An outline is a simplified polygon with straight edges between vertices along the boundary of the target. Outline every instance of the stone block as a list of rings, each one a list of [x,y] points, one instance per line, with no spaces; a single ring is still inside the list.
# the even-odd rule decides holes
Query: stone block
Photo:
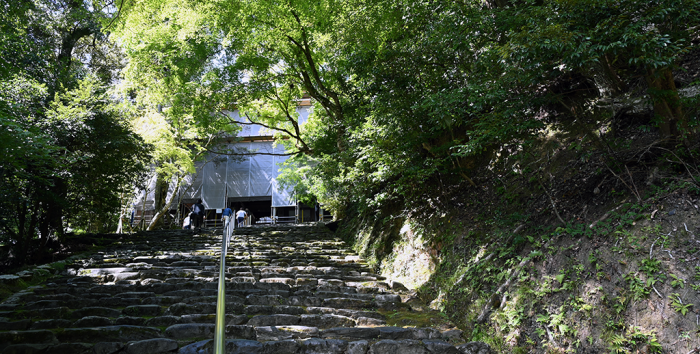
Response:
[[[381,340],[375,343],[370,346],[369,354],[431,354],[424,346],[422,342],[413,340],[392,340],[388,339],[386,340]]]
[[[179,316],[187,314],[216,313],[216,303],[196,303],[192,304],[178,303],[170,306],[165,313],[167,315]]]
[[[2,352],[4,354],[40,354],[44,352],[51,344],[14,344],[4,347],[5,348]],[[0,344],[0,349],[3,348]]]
[[[358,317],[356,320],[356,324],[357,326],[370,327],[382,326],[386,325],[386,321],[374,318],[364,317]]]
[[[109,326],[113,325],[113,321],[109,318],[98,316],[88,316],[78,320],[73,323],[71,327],[94,327]]]
[[[185,298],[194,297],[200,296],[200,292],[195,290],[188,290],[182,289],[184,290],[174,290],[163,293],[164,296],[173,296]]]
[[[445,341],[439,340],[422,340],[423,344],[430,354],[461,354],[461,351],[459,350],[451,344]]]
[[[111,317],[118,317],[122,315],[122,313],[120,310],[104,307],[87,307],[80,309],[76,310],[71,314],[71,318],[78,319],[90,316]]]
[[[360,340],[362,341],[357,341],[349,342],[345,354],[366,354],[369,348],[369,342],[365,340]]]
[[[89,343],[106,342],[122,342],[142,340],[154,338],[159,338],[163,336],[160,330],[156,328],[137,326],[122,325],[120,326],[114,326],[90,328],[68,328],[61,332],[57,333],[58,340],[62,342],[85,342]]]
[[[46,330],[28,330],[26,331],[16,331],[0,332],[0,350],[4,349],[7,346],[14,344],[23,344],[27,343],[32,344],[54,344],[58,342],[52,331]]]
[[[24,306],[24,309],[29,310],[34,310],[48,308],[52,308],[61,307],[65,306],[65,302],[61,300],[41,300],[29,303]]]
[[[266,305],[268,306],[283,305],[285,302],[284,298],[278,295],[257,295],[251,294],[246,297],[245,302],[246,305]]]
[[[145,318],[140,317],[124,316],[123,316],[116,319],[115,318],[114,324],[117,325],[127,325],[142,326],[145,324],[146,320]]]
[[[67,307],[58,307],[56,308],[47,308],[34,310],[30,310],[23,313],[24,316],[31,318],[45,318],[43,319],[49,318],[58,319],[67,318],[70,313],[70,309]],[[85,316],[72,317],[75,318],[80,318]]]
[[[28,319],[24,319],[22,320],[14,321],[0,320],[0,331],[17,330],[21,331],[29,329],[32,323],[32,321]]]
[[[462,339],[463,331],[458,329],[455,329],[451,330],[445,331],[441,333],[441,338],[447,340],[455,342],[459,342],[463,340]],[[479,342],[474,342],[477,343],[481,343]]]
[[[289,326],[267,326],[255,327],[256,335],[257,340],[264,341],[269,341],[290,339],[309,338],[318,336],[319,331],[317,327],[297,326],[291,325]]]
[[[244,325],[227,325],[225,331],[227,338],[235,339],[239,339],[256,340],[257,338],[256,332],[254,326]]]
[[[176,324],[169,327],[165,330],[166,337],[180,340],[186,338],[213,338],[214,336],[215,324],[195,323],[189,323],[187,324]]]
[[[182,302],[184,302],[182,297],[174,296],[157,296],[154,297],[142,299],[141,304],[146,305],[170,305]]]
[[[351,340],[372,340],[376,339],[380,337],[380,330],[376,328],[358,327],[335,327],[337,328],[332,328],[321,331],[321,337],[326,338],[335,338]]]
[[[134,306],[129,306],[123,309],[123,313],[128,316],[157,316],[161,314],[162,310],[161,306],[155,305],[132,305]]]
[[[346,349],[348,345],[348,341],[333,339],[327,339],[312,338],[301,341],[301,349],[303,353],[308,354],[344,354]]]
[[[413,339],[420,340],[444,339],[442,334],[437,329],[431,328],[413,328]]]
[[[399,295],[389,294],[385,294],[383,295],[379,294],[374,297],[376,302],[381,303],[387,302],[394,303],[401,303],[401,298]]]
[[[246,305],[243,312],[248,315],[267,315],[274,314],[274,308],[273,306],[263,305],[248,305],[247,307]]]
[[[283,314],[298,315],[305,314],[306,312],[302,307],[296,306],[281,305],[279,306],[275,306],[273,312],[279,314]]]
[[[413,333],[413,329],[408,328],[396,327],[379,327],[378,329],[380,333],[379,339],[390,339],[394,340],[405,339],[413,339],[414,337]]]
[[[93,354],[113,354],[119,352],[125,345],[120,342],[99,342],[94,344],[93,349]]]
[[[337,327],[355,327],[355,322],[352,318],[344,316],[339,315],[327,314],[320,315],[316,314],[310,315],[300,315],[301,320],[299,324],[303,325],[308,326],[312,325],[322,329]]]
[[[4,275],[0,275],[0,284],[13,285],[17,284],[20,279],[20,277],[16,275],[6,274]]]
[[[42,354],[85,354],[92,353],[92,345],[87,343],[61,343],[47,348]]]
[[[131,342],[127,345],[125,350],[125,354],[156,354],[167,353],[177,349],[178,345],[176,341],[171,339],[161,338],[154,338],[156,339],[151,339],[133,342]]]
[[[463,354],[490,354],[491,352],[490,346],[488,344],[481,342],[470,342],[462,344],[455,347]]]
[[[323,300],[323,306],[326,307],[338,308],[351,309],[361,309],[373,307],[369,301],[365,300],[356,299],[350,298],[328,298]]]
[[[130,292],[125,292],[118,294],[114,295],[114,297],[119,298],[137,298],[142,299],[151,297],[155,297],[155,293],[153,292],[138,292],[132,291]]]
[[[323,301],[321,298],[310,296],[290,296],[287,300],[287,305],[297,306],[314,307],[321,306]]]
[[[265,326],[288,325],[295,325],[299,324],[300,320],[299,316],[284,314],[277,314],[273,315],[262,315],[256,316],[250,319],[247,323],[248,325],[257,326]]]
[[[296,354],[299,352],[300,344],[296,341],[292,339],[287,339],[289,340],[270,341],[263,343],[262,354]]]
[[[180,323],[180,318],[177,316],[158,316],[145,320],[145,325],[153,327],[166,327],[174,325]]]
[[[46,329],[67,328],[72,325],[73,321],[62,319],[49,319],[47,320],[41,320],[33,322],[30,328],[33,330],[42,329]]]
[[[224,344],[224,351],[227,353],[254,354],[263,354],[263,344],[252,340],[226,340]],[[209,354],[213,352],[213,340],[203,340],[180,348],[177,354]]]

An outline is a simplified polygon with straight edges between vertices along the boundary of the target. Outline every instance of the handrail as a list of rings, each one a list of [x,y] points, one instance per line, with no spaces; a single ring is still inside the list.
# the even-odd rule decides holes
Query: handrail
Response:
[[[225,328],[225,280],[226,256],[228,243],[235,228],[235,222],[232,217],[228,217],[223,230],[221,255],[219,277],[217,297],[216,317],[216,321],[214,337],[214,354],[224,354]]]

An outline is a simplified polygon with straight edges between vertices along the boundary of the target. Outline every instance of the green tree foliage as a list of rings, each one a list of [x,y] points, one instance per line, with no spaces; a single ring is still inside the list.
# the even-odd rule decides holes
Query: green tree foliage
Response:
[[[640,82],[654,108],[660,130],[666,137],[687,139],[695,123],[682,107],[672,76],[677,60],[692,47],[699,23],[699,0],[668,0],[649,2],[634,0],[458,1],[350,0],[298,1],[195,1],[153,0],[125,4],[124,17],[117,28],[130,56],[129,79],[141,97],[160,95],[156,101],[175,112],[184,112],[183,121],[171,117],[170,122],[220,127],[233,122],[215,112],[235,105],[253,121],[277,130],[298,154],[290,160],[282,178],[296,187],[299,198],[310,201],[316,199],[338,210],[350,202],[370,209],[398,199],[419,201],[426,190],[440,184],[463,181],[475,186],[476,169],[518,152],[548,129],[569,132],[587,130],[610,115],[603,112],[613,99],[629,97]],[[315,110],[304,128],[298,126],[292,102],[306,93],[315,100]]]
[[[104,4],[97,2],[90,4],[79,1],[36,1],[0,2],[5,10],[0,17],[3,41],[0,45],[0,166],[0,228],[1,242],[12,247],[12,257],[2,257],[8,262],[24,263],[29,255],[39,258],[51,239],[63,237],[66,229],[103,230],[115,223],[120,203],[118,196],[130,190],[134,181],[144,170],[150,148],[132,131],[123,113],[106,92],[120,63],[120,54],[100,30],[100,21],[107,15],[99,11]]]
[[[343,73],[335,72],[333,66],[328,65],[327,57],[332,46],[327,35],[332,32],[333,20],[340,4],[335,2],[302,1],[286,4],[273,1],[197,1],[152,0],[135,3],[125,2],[122,17],[115,31],[124,43],[130,62],[126,72],[127,84],[142,105],[159,105],[166,107],[174,125],[213,127],[219,130],[235,122],[218,113],[226,109],[238,108],[254,121],[295,139],[300,150],[309,151],[300,138],[295,101],[306,92],[319,102],[328,115],[342,122],[342,105],[338,87],[344,80]]]
[[[129,57],[129,64],[126,69],[124,91],[135,97],[140,117],[153,117],[156,111],[162,116],[173,139],[155,146],[172,146],[178,142],[180,151],[190,150],[189,163],[185,155],[180,165],[160,175],[164,182],[193,171],[186,168],[196,158],[206,158],[202,152],[240,156],[255,152],[226,150],[215,145],[224,136],[230,142],[242,124],[258,124],[268,129],[281,140],[288,140],[294,153],[313,153],[307,144],[298,121],[297,100],[306,93],[315,99],[319,108],[333,122],[330,126],[342,129],[343,111],[339,87],[346,78],[327,63],[328,51],[333,48],[328,34],[332,32],[333,20],[339,12],[339,2],[302,1],[286,4],[270,1],[193,1],[151,0],[139,2],[123,2],[122,14],[115,28]],[[222,112],[238,108],[249,122],[236,122]],[[155,159],[160,172],[173,160],[165,154]]]
[[[350,2],[337,25],[335,36],[336,50],[331,63],[348,77],[344,125],[349,154],[327,144],[333,133],[318,126],[309,146],[329,154],[314,168],[332,197],[370,207],[397,196],[418,202],[424,186],[457,177],[469,181],[476,168],[516,153],[548,128],[566,132],[585,130],[610,116],[597,104],[629,96],[641,77],[656,114],[658,125],[663,135],[683,139],[694,123],[681,106],[671,73],[680,57],[690,49],[700,21],[698,1],[498,1],[494,2],[402,1]]]

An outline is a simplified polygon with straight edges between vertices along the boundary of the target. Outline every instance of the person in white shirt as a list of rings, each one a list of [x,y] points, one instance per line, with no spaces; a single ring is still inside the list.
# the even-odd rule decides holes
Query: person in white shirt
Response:
[[[247,214],[244,210],[242,206],[239,211],[236,214],[236,216],[238,223],[239,226],[243,226],[243,222],[247,216]]]
[[[190,229],[190,217],[191,213],[187,215],[183,222],[183,229]]]

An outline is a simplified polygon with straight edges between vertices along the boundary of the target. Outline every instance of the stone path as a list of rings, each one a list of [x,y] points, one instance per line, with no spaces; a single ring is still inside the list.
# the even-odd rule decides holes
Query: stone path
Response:
[[[76,353],[107,354],[212,353],[221,232],[196,235],[186,231],[174,230],[132,235],[92,256],[70,264],[60,276],[51,278],[44,284],[15,294],[0,304],[0,353]],[[238,229],[232,239],[227,259],[226,316],[226,353],[335,353],[342,354],[369,353],[472,353],[484,354],[490,351],[483,343],[463,343],[459,331],[442,331],[432,328],[407,328],[386,326],[385,310],[406,310],[405,287],[370,272],[366,264],[323,226],[287,225]]]

